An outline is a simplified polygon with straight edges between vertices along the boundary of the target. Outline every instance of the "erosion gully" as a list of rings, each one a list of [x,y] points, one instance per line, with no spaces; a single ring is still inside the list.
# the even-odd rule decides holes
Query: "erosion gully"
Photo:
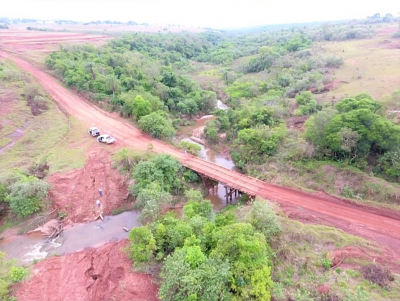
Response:
[[[37,260],[40,260],[53,255],[62,255],[82,250],[89,247],[97,247],[109,242],[124,239],[128,237],[128,233],[122,229],[127,228],[129,229],[140,226],[138,219],[140,211],[128,211],[114,216],[105,216],[103,221],[99,220],[87,223],[76,224],[71,227],[66,229],[57,237],[53,239],[49,239],[45,238],[39,233],[9,237],[0,241],[0,250],[6,253],[8,259],[15,258],[22,265],[28,265]],[[231,170],[240,171],[235,166],[232,160],[223,156],[213,149],[196,141],[191,140],[191,133],[196,130],[203,127],[210,118],[204,118],[196,121],[194,125],[183,127],[177,139],[181,141],[189,141],[200,146],[201,150],[199,156],[204,159],[212,162]],[[216,195],[208,195],[206,198],[210,200],[213,205],[214,212],[222,209],[226,206],[225,195],[225,189],[222,184],[218,184]],[[227,109],[227,106],[218,100],[217,105],[218,109]]]

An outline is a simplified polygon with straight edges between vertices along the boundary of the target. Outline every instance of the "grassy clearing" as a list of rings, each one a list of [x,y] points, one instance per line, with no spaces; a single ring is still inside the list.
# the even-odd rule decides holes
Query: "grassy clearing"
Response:
[[[398,286],[399,276],[394,274],[395,281],[390,282],[388,287],[384,288],[365,280],[360,272],[362,266],[372,264],[372,258],[346,258],[338,267],[330,268],[330,254],[334,249],[354,246],[362,250],[368,250],[374,253],[380,253],[378,248],[365,240],[345,233],[336,229],[319,225],[307,225],[284,218],[281,221],[283,230],[281,235],[272,243],[272,247],[276,252],[274,271],[273,275],[276,282],[276,300],[285,300],[289,295],[296,300],[318,300],[314,297],[318,287],[324,284],[330,286],[330,301],[335,296],[345,300],[349,296],[358,296],[360,290],[365,292],[365,295],[369,295],[369,299],[354,299],[358,300],[400,300],[400,287]]]
[[[87,132],[87,125],[73,117],[69,117],[71,128],[67,135],[57,144],[52,148],[48,148],[48,150],[41,158],[42,161],[47,160],[50,166],[50,174],[56,172],[64,172],[73,169],[83,167],[86,159],[85,154],[95,139],[89,139]]]
[[[56,104],[51,101],[48,97],[45,97],[49,109],[41,114],[37,116],[32,115],[30,108],[25,99],[21,95],[24,91],[25,82],[21,81],[22,76],[13,64],[9,61],[2,61],[1,66],[4,74],[13,74],[13,78],[10,78],[0,83],[0,95],[7,95],[6,103],[8,112],[5,117],[6,121],[0,128],[0,147],[6,145],[12,141],[12,137],[7,137],[18,129],[22,129],[24,133],[22,137],[16,141],[15,145],[3,152],[0,158],[0,168],[5,170],[17,167],[25,170],[35,162],[40,162],[47,161],[50,166],[50,173],[58,171],[66,171],[70,169],[82,167],[85,161],[84,154],[89,144],[94,141],[87,138],[86,125],[72,117],[68,117],[57,108]],[[28,82],[34,82],[32,78],[28,77]]]
[[[13,109],[14,113],[9,116],[11,117],[15,114],[26,115],[19,118],[24,118],[25,122],[29,122],[29,125],[25,128],[23,137],[19,139],[13,147],[5,151],[0,159],[0,167],[5,168],[15,168],[13,167],[25,168],[29,167],[32,163],[38,160],[42,157],[42,154],[59,142],[68,132],[68,122],[66,117],[62,113],[58,112],[54,104],[51,104],[49,110],[38,116],[29,115],[22,110],[18,110],[18,107],[22,107],[26,105],[24,100],[16,100],[17,104]]]
[[[361,91],[369,92],[374,98],[379,99],[385,94],[389,94],[400,87],[400,54],[399,49],[385,49],[385,40],[391,40],[391,34],[379,34],[373,38],[366,40],[354,40],[338,42],[331,42],[321,43],[321,46],[326,49],[327,53],[343,57],[345,65],[335,71],[335,77],[337,81],[343,81],[349,83],[341,83],[337,89],[327,93],[325,97],[329,100],[333,98],[339,99],[348,95],[355,95]]]

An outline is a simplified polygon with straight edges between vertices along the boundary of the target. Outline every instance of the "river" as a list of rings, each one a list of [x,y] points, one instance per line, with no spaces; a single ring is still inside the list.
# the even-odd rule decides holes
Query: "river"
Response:
[[[77,224],[64,230],[57,238],[49,240],[44,238],[41,234],[35,234],[16,236],[7,238],[0,241],[0,250],[7,253],[7,259],[16,258],[20,264],[27,265],[36,260],[43,259],[50,255],[62,255],[82,250],[88,247],[94,247],[99,246],[108,242],[128,238],[128,233],[122,228],[131,228],[141,226],[138,221],[139,211],[128,211],[114,216],[105,216],[103,221],[99,220],[84,224]],[[178,139],[188,141],[198,144],[201,148],[199,156],[204,159],[225,167],[229,169],[239,171],[235,166],[232,160],[226,158],[212,149],[203,145],[193,141],[189,138],[192,132],[200,127],[203,127],[209,118],[203,118],[196,121],[194,125],[182,128]],[[218,211],[226,206],[225,197],[225,189],[222,184],[218,184],[217,195],[209,195],[205,198],[210,200],[213,205],[214,211]],[[228,107],[218,100],[218,108],[223,109]]]

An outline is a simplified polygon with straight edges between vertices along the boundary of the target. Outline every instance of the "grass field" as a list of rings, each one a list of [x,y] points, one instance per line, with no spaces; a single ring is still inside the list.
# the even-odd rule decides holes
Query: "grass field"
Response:
[[[0,94],[1,104],[5,114],[1,119],[0,134],[0,147],[3,147],[15,140],[15,144],[1,153],[0,160],[0,170],[7,170],[17,168],[26,169],[34,163],[46,161],[50,164],[50,173],[58,171],[63,171],[84,166],[85,159],[84,153],[87,145],[93,141],[81,138],[87,134],[85,125],[73,118],[66,116],[46,95],[45,99],[49,109],[37,116],[32,115],[30,108],[22,94],[24,93],[25,81],[20,80],[17,75],[14,79],[1,80],[0,85]],[[3,74],[5,70],[12,70],[17,73],[18,71],[10,61],[2,61]],[[29,82],[34,82],[30,77]]]
[[[275,287],[276,300],[287,300],[282,296],[291,296],[298,300],[316,300],[313,296],[313,292],[317,291],[318,287],[325,285],[329,286],[331,298],[325,300],[342,300],[333,298],[334,295],[348,300],[400,300],[400,278],[396,274],[393,281],[386,287],[382,287],[365,279],[361,272],[361,267],[373,264],[373,257],[383,255],[378,247],[360,238],[345,233],[334,228],[318,225],[307,225],[281,217],[282,228],[283,230],[280,236],[273,244],[273,249],[277,250],[273,276],[278,280]],[[338,266],[330,268],[332,255],[337,253],[338,248],[348,254]],[[354,295],[355,299],[348,298]],[[361,295],[365,295],[363,299]]]
[[[374,98],[379,100],[384,95],[400,89],[400,49],[389,49],[391,43],[396,42],[391,37],[392,33],[379,33],[371,39],[359,40],[353,40],[338,42],[330,42],[320,43],[321,47],[325,48],[327,53],[331,53],[344,59],[344,65],[335,71],[335,78],[339,83],[339,87],[335,90],[331,91],[326,94],[326,98],[330,99],[334,97],[337,99],[347,96],[355,95],[361,92],[369,92]]]

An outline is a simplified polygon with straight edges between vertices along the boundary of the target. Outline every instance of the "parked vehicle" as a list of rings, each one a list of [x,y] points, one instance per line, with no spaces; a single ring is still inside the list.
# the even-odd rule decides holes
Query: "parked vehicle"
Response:
[[[100,142],[108,144],[110,144],[114,143],[115,139],[115,138],[107,134],[104,134],[97,137],[97,141]]]
[[[100,132],[98,128],[96,127],[91,127],[88,131],[88,133],[94,137],[99,136],[100,136]]]

